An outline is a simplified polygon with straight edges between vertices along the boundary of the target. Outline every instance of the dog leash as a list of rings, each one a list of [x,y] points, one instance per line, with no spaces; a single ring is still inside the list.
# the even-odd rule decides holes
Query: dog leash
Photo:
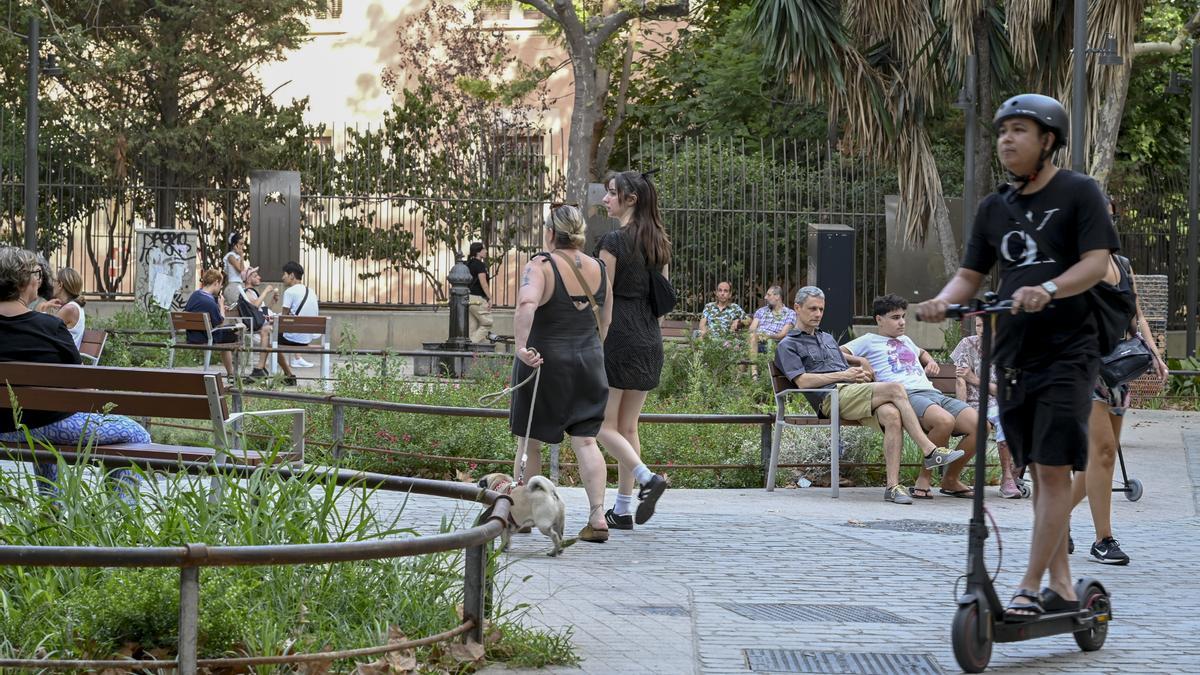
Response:
[[[526,429],[522,442],[520,461],[517,474],[514,480],[514,485],[523,485],[524,473],[527,461],[527,452],[538,388],[540,381],[541,366],[537,366],[532,373],[519,383],[497,392],[479,397],[479,403],[486,406],[526,385],[531,381],[534,383]],[[528,348],[534,355],[539,355],[536,349]]]

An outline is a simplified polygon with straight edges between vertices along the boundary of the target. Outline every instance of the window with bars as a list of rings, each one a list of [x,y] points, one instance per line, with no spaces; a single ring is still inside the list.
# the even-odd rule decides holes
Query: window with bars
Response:
[[[319,10],[313,18],[327,20],[334,20],[342,18],[343,8],[343,0],[327,0],[324,10]]]

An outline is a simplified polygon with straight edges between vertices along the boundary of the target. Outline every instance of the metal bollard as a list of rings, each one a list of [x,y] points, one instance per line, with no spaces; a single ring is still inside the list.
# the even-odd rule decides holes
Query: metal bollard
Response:
[[[180,602],[178,651],[178,675],[196,675],[197,671],[198,610],[199,602],[199,567],[189,566],[180,568]]]
[[[332,409],[332,443],[331,452],[334,459],[337,460],[342,457],[342,443],[344,439],[345,429],[345,409],[343,405],[339,404],[333,404]]]
[[[560,471],[560,444],[556,443],[549,446],[550,462],[550,480],[557,484],[559,479]]]
[[[765,479],[769,471],[769,464],[772,452],[772,444],[773,424],[769,422],[765,422],[761,425],[760,434],[760,448]]]
[[[463,642],[473,640],[481,645],[484,640],[484,621],[486,609],[485,597],[491,594],[486,575],[487,551],[486,542],[466,549],[464,571],[464,590],[463,619],[474,621],[474,627],[464,635]]]

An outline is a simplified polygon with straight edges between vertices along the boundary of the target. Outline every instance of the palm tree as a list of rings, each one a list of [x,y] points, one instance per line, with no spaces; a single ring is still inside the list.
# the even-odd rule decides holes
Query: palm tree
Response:
[[[845,136],[855,150],[875,153],[897,163],[901,204],[898,219],[909,241],[923,242],[930,223],[939,237],[947,274],[952,274],[960,257],[951,232],[940,179],[925,126],[926,116],[949,101],[961,84],[968,53],[978,55],[978,93],[974,102],[981,121],[977,143],[976,174],[964,179],[974,180],[980,196],[992,191],[993,138],[988,125],[998,97],[1023,89],[1046,92],[1070,104],[1071,3],[1042,0],[753,0],[750,31],[766,53],[768,65],[790,74],[798,97],[824,101],[843,123]],[[1089,101],[1085,148],[1101,147],[1096,161],[1111,163],[1129,73],[1098,67],[1093,59],[1089,64]],[[1094,0],[1089,8],[1090,46],[1100,47],[1107,32],[1117,36],[1119,53],[1127,54],[1147,0]],[[1120,92],[1115,104],[1109,93]]]

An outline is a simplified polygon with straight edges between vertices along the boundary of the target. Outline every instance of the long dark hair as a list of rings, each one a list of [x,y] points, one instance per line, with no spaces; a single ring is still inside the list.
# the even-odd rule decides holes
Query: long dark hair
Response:
[[[648,266],[655,268],[662,268],[670,263],[671,255],[671,243],[663,225],[657,203],[657,192],[648,175],[637,171],[625,171],[621,172],[610,172],[606,178],[606,183],[613,182],[618,198],[624,202],[627,195],[632,195],[636,198],[633,208],[633,213],[626,226],[625,230],[631,241],[642,254]]]

